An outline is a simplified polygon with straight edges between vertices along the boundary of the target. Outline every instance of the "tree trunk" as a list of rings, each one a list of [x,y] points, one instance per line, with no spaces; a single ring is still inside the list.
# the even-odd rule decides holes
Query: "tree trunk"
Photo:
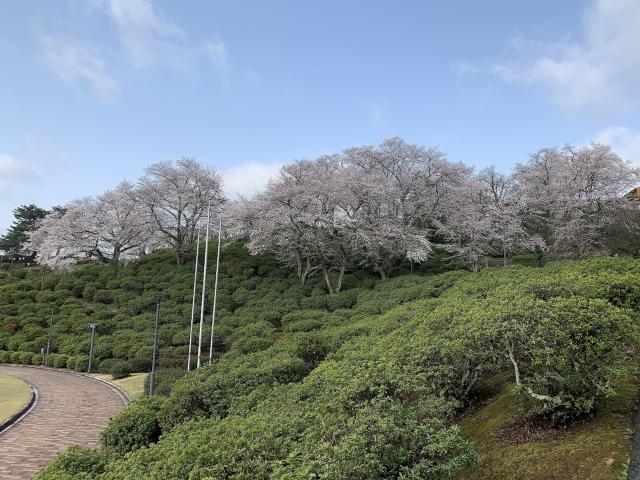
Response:
[[[512,364],[514,369],[514,373],[516,384],[519,385],[521,384],[519,368],[517,363],[513,354],[513,349],[509,347],[508,352],[508,357]]]
[[[334,282],[331,278],[330,270],[324,264],[322,267],[323,274],[330,294],[334,294],[340,292],[342,284],[346,269],[346,259],[342,261],[342,263],[337,278]]]
[[[386,277],[386,273],[383,267],[379,266],[376,268],[380,275],[382,280],[386,280],[387,276]]]
[[[176,247],[176,254],[177,266],[183,266],[186,262],[187,256],[187,252],[184,251],[184,247],[183,245]]]
[[[300,279],[302,285],[306,285],[306,281],[309,277],[316,269],[316,267],[312,267],[311,264],[310,259],[307,255],[306,260],[306,266],[304,270]]]
[[[298,279],[302,285],[304,285],[304,281],[302,267],[302,260],[299,254],[296,254],[297,274]]]
[[[340,291],[341,289],[342,283],[346,269],[346,260],[343,260],[342,263],[340,270],[337,284],[336,289],[336,293]]]
[[[333,285],[330,278],[329,272],[325,266],[323,265],[322,269],[325,280],[330,294],[334,294],[335,293]]]
[[[506,246],[503,246],[503,266],[506,267],[507,265],[507,253]]]

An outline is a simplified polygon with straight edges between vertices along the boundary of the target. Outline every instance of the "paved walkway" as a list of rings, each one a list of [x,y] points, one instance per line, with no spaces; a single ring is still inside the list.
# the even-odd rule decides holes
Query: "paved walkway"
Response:
[[[74,444],[85,446],[96,445],[101,431],[105,428],[110,418],[119,412],[124,406],[123,400],[116,391],[105,384],[89,378],[60,371],[25,367],[0,365],[0,372],[22,379],[36,387],[39,395],[35,408],[19,422],[0,434],[0,480],[14,480],[29,479],[59,452]]]

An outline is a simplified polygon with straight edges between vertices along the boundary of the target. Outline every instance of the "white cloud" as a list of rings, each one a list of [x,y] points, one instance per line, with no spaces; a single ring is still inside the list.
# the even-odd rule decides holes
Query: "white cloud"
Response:
[[[568,111],[575,112],[586,110],[606,110],[623,107],[629,104],[631,95],[640,79],[640,55],[636,52],[640,42],[640,4],[637,0],[594,0],[584,16],[583,37],[579,40],[566,39],[559,42],[538,42],[519,39],[511,43],[520,56],[515,61],[494,65],[490,70],[507,81],[542,85],[550,91],[554,101]],[[458,64],[453,68],[469,70],[464,64]]]
[[[166,19],[161,13],[155,10],[150,0],[98,0],[99,9],[108,16],[116,26],[120,43],[133,64],[138,67],[147,67],[157,65],[164,65],[180,70],[190,70],[197,59],[202,56],[208,59],[219,69],[227,69],[229,65],[228,60],[228,49],[223,40],[217,34],[214,41],[207,42],[203,45],[197,45],[190,42],[185,33],[179,26]]]
[[[622,157],[633,162],[633,163],[640,166],[640,134],[632,131],[628,127],[616,126],[605,129],[595,136],[594,141],[605,144],[611,145],[612,149]]]
[[[224,187],[226,195],[232,198],[240,196],[250,196],[262,190],[266,185],[269,179],[277,176],[282,165],[279,163],[273,163],[269,164],[253,162],[242,165],[231,167],[223,171]]]
[[[226,43],[217,35],[215,41],[206,43],[205,48],[206,54],[214,66],[221,70],[227,70],[229,67],[229,58],[228,49]]]
[[[230,72],[229,51],[227,45],[219,35],[215,34],[212,41],[196,43],[190,41],[185,33],[179,26],[164,18],[161,12],[156,11],[151,0],[91,0],[91,10],[107,18],[113,26],[120,49],[114,52],[107,47],[99,47],[54,35],[41,35],[41,41],[44,58],[54,71],[63,79],[71,84],[87,84],[93,92],[103,99],[111,100],[117,95],[118,85],[115,78],[110,72],[117,71],[121,73],[131,66],[141,69],[145,68],[164,67],[192,74],[199,63],[205,61],[213,65],[220,74]],[[104,52],[110,52],[109,56],[105,57]],[[110,60],[108,65],[106,58]]]
[[[106,100],[112,99],[117,91],[116,81],[106,72],[106,68],[100,52],[95,48],[79,44],[58,36],[42,35],[41,42],[45,60],[58,76],[70,84],[87,84],[94,93]]]
[[[27,184],[35,181],[36,175],[32,168],[23,162],[17,160],[11,156],[6,154],[0,154],[0,200],[8,201],[12,198],[12,193]]]
[[[134,65],[141,67],[149,66],[166,60],[173,64],[177,60],[181,61],[188,60],[175,51],[184,47],[185,35],[178,26],[168,21],[155,12],[150,1],[144,0],[103,0],[101,3],[102,11],[108,15],[114,23],[117,29],[120,42]]]

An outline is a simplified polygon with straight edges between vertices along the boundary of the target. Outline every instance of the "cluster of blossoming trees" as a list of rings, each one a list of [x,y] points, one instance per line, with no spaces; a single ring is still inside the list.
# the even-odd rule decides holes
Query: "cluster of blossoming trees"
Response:
[[[147,168],[145,174],[135,185],[125,181],[115,188],[96,197],[76,200],[46,216],[35,231],[29,235],[29,248],[38,252],[38,262],[53,268],[64,268],[84,259],[95,259],[102,262],[115,264],[134,259],[155,248],[168,247],[175,250],[178,264],[184,263],[195,240],[198,228],[210,202],[213,208],[219,208],[223,200],[220,175],[213,169],[204,167],[193,159],[182,158],[175,165],[168,162],[157,163]]]
[[[251,253],[275,252],[287,266],[294,267],[302,283],[313,274],[322,273],[331,292],[339,291],[344,273],[360,267],[377,271],[384,278],[402,258],[420,264],[438,247],[476,270],[482,267],[489,253],[506,257],[525,250],[541,257],[550,250],[581,256],[602,248],[603,231],[621,209],[635,209],[637,202],[629,202],[624,196],[638,179],[638,171],[604,145],[595,144],[579,148],[570,146],[542,149],[508,175],[498,173],[493,166],[476,173],[469,166],[449,161],[443,152],[392,138],[377,147],[357,147],[313,160],[302,160],[283,167],[278,177],[270,181],[264,191],[250,198],[227,202],[222,195],[220,174],[189,159],[152,165],[135,186],[126,182],[101,196],[71,202],[64,210],[49,215],[31,236],[31,247],[39,252],[40,261],[51,266],[67,265],[81,258],[95,258],[108,263],[131,259],[157,246],[174,248],[179,264],[185,261],[210,201],[215,211],[222,211],[228,237],[245,239]]]

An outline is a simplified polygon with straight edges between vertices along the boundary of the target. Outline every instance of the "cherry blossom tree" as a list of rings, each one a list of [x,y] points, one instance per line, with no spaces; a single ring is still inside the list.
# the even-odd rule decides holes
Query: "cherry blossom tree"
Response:
[[[483,169],[477,176],[481,192],[479,201],[486,204],[487,211],[492,223],[492,240],[497,243],[500,252],[503,258],[503,265],[507,266],[508,255],[521,251],[544,248],[544,243],[540,237],[534,233],[529,233],[523,223],[522,213],[524,208],[524,203],[522,198],[518,196],[514,190],[514,184],[513,177],[497,172],[494,166]]]
[[[95,198],[85,198],[71,202],[61,211],[54,212],[46,216],[30,236],[30,243],[39,252],[38,257],[40,262],[53,268],[67,268],[82,259],[95,259],[102,263],[117,265],[121,262],[137,258],[141,248],[148,242],[152,235],[149,220],[143,207],[137,200],[134,187],[129,182],[122,182],[119,186]]]
[[[314,272],[322,272],[330,293],[339,291],[346,271],[361,265],[377,270],[384,279],[399,259],[406,258],[415,262],[425,261],[432,249],[429,237],[446,204],[454,201],[457,190],[471,169],[447,161],[445,156],[436,149],[407,144],[398,137],[385,142],[379,147],[362,147],[346,150],[342,153],[294,163],[283,168],[279,177],[270,183],[264,192],[239,203],[237,216],[245,226],[244,231],[250,250],[255,253],[274,249],[287,265],[295,266],[302,283]]]
[[[161,162],[153,164],[145,170],[145,175],[140,179],[137,191],[137,198],[146,208],[155,230],[164,243],[175,250],[178,265],[184,264],[192,245],[195,241],[198,223],[206,213],[209,202],[214,212],[219,211],[225,200],[222,191],[222,178],[214,169],[206,167],[193,159],[183,157],[174,164],[170,162]]]
[[[488,254],[492,251],[492,242],[494,238],[494,215],[481,184],[475,179],[469,179],[465,184],[456,207],[448,210],[444,221],[439,223],[439,233],[448,241],[441,246],[451,255],[451,260],[458,260],[467,265],[475,272],[486,266]]]
[[[555,251],[569,254],[579,258],[602,247],[603,233],[624,201],[623,196],[638,180],[638,170],[614,153],[608,145],[592,144],[578,149],[570,145],[560,148],[545,148],[533,154],[527,164],[518,166],[515,173],[518,194],[522,196],[526,206],[525,222]]]

